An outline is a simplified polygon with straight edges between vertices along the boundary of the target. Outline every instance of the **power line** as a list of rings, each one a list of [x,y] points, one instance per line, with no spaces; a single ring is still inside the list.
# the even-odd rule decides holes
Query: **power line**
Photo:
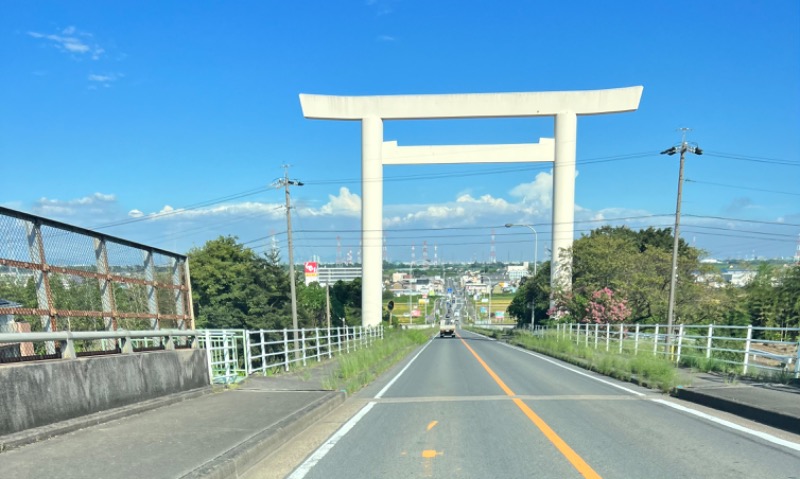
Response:
[[[92,230],[98,230],[161,218],[198,209],[203,207],[221,203],[232,200],[254,195],[272,189],[272,186],[262,187],[237,193],[223,197],[213,199],[200,202],[184,207],[156,214],[147,215],[139,217],[106,224],[92,228]]]
[[[800,224],[789,223],[772,221],[762,221],[758,220],[742,219],[723,217],[716,216],[702,215],[684,214],[684,216],[707,219],[714,219],[726,221],[734,221],[747,223],[762,224],[779,226],[800,227]]]
[[[713,157],[738,160],[743,161],[749,161],[753,162],[775,164],[787,166],[800,166],[800,162],[796,161],[762,157],[727,153],[704,150],[705,155]]]
[[[704,184],[716,186],[723,187],[733,188],[743,190],[748,190],[764,192],[781,194],[797,196],[800,196],[800,193],[793,192],[789,192],[773,190],[750,187],[736,185],[732,185],[719,183],[696,180],[688,179],[688,178],[684,181],[688,182],[700,184]]]

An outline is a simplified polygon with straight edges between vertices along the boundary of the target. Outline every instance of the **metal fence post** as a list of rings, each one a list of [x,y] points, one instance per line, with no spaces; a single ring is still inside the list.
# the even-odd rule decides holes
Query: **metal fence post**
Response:
[[[116,309],[114,299],[114,289],[109,275],[110,271],[108,260],[107,246],[104,238],[95,238],[94,242],[97,272],[102,276],[99,280],[101,299],[101,304],[104,312],[111,314],[103,317],[105,331],[117,330],[116,320],[114,316]]]
[[[710,358],[711,356],[712,341],[713,335],[713,324],[709,324],[708,329],[707,337],[706,354],[706,358]]]
[[[800,378],[800,340],[799,338],[797,345],[797,354],[795,360],[795,369],[794,378],[796,379]]]
[[[332,358],[332,331],[330,327],[330,325],[327,330],[327,343],[328,359]]]
[[[288,330],[284,327],[283,334],[283,344],[284,348],[285,366],[285,371],[289,372],[290,360],[290,356],[288,336]]]
[[[743,362],[743,374],[747,374],[748,367],[749,361],[749,357],[751,348],[752,330],[752,325],[748,325],[747,330],[747,334],[745,346],[745,354]]]
[[[212,352],[210,332],[207,329],[205,332],[205,345],[207,356],[207,360],[209,375],[210,384],[213,384],[213,379],[212,356]]]
[[[315,328],[316,356],[318,362],[321,361],[320,341],[319,332],[319,328]]]
[[[160,330],[159,311],[157,298],[155,265],[153,255],[153,251],[149,250],[143,250],[142,253],[146,287],[146,292],[148,307],[148,312],[150,316],[151,329],[156,330]]]
[[[345,329],[345,341],[346,353],[349,354],[350,350],[349,331],[349,327],[345,326],[344,331]]]
[[[619,339],[620,343],[619,348],[619,352],[621,355],[623,351],[624,333],[624,327],[623,323],[620,323],[619,328]]]
[[[599,328],[599,324],[597,323],[595,323],[594,332],[594,348],[595,350],[598,348]]]
[[[230,338],[233,336],[227,332],[223,332],[223,349],[225,369],[225,383],[227,384],[231,375],[230,367],[231,361],[231,357],[230,353],[231,345]]]
[[[655,327],[654,337],[653,354],[655,356],[657,356],[658,344],[659,328],[659,324],[656,324]]]
[[[36,264],[37,268],[33,270],[33,275],[37,300],[37,305],[39,309],[48,312],[39,316],[43,332],[49,332],[57,330],[52,299],[52,295],[50,287],[50,271],[46,263],[44,245],[41,232],[41,225],[39,220],[25,222],[27,233],[28,248],[31,262]],[[45,348],[47,354],[55,354],[56,350],[54,341],[46,341]]]
[[[634,356],[638,355],[639,335],[640,329],[640,325],[638,322],[635,326],[635,337]]]
[[[252,360],[250,340],[250,336],[249,331],[245,329],[243,332],[244,345],[245,367],[245,373],[248,377],[252,371]]]
[[[610,323],[606,323],[606,352],[609,352],[610,348]]]
[[[682,349],[682,342],[684,338],[684,324],[680,324],[679,326],[678,337],[677,349],[676,364],[680,364],[681,353]]]
[[[261,329],[259,331],[260,346],[261,368],[262,372],[266,374],[266,365],[267,361],[266,357],[264,331],[265,330]]]
[[[589,323],[586,323],[585,328],[585,336],[584,341],[585,347],[588,347],[589,339]]]
[[[341,327],[337,327],[337,337],[338,349],[338,353],[341,354],[342,350],[342,338]]]
[[[306,342],[305,329],[300,329],[301,339],[302,361],[303,366],[307,366],[306,359]]]

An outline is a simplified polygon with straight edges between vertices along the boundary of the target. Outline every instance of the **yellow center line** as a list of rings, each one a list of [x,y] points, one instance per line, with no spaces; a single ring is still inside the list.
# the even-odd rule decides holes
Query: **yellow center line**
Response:
[[[543,420],[519,398],[513,396],[517,396],[467,343],[464,339],[459,336],[459,338],[464,345],[472,354],[494,380],[507,395],[513,397],[513,401],[547,438],[577,470],[582,476],[588,479],[602,479],[574,450],[551,429],[547,423]]]
[[[433,420],[435,421],[430,422],[427,427],[427,431],[429,431],[438,424],[438,421],[437,421]]]

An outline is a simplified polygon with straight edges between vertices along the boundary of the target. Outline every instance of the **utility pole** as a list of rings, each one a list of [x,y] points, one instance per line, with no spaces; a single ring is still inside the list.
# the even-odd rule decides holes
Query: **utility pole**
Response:
[[[281,185],[285,190],[285,194],[287,221],[288,255],[291,302],[292,320],[294,343],[294,348],[296,355],[299,348],[299,341],[297,335],[298,326],[296,293],[294,265],[293,248],[293,242],[291,216],[291,207],[289,186],[303,186],[303,183],[297,180],[290,180],[288,176],[288,170],[290,165],[283,165],[284,171],[284,177],[280,179],[276,182],[279,188]]]
[[[672,329],[674,321],[675,300],[678,271],[677,265],[679,244],[679,232],[682,196],[682,187],[684,175],[684,170],[685,154],[687,151],[697,155],[702,155],[702,150],[696,145],[689,145],[686,141],[686,133],[691,130],[688,128],[680,128],[682,135],[682,141],[679,147],[674,146],[660,153],[671,156],[680,152],[680,160],[677,199],[675,222],[672,257],[670,290],[669,295],[667,337],[667,354],[671,354],[671,349],[673,340]]]
[[[330,300],[330,296],[329,292],[330,280],[326,283],[326,306],[327,326],[329,330],[331,327]]]

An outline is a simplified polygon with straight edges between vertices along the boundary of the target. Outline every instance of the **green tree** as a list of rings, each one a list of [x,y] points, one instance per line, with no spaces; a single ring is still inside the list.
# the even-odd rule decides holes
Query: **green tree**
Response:
[[[560,311],[569,315],[569,319],[579,321],[586,319],[587,309],[595,292],[609,287],[620,301],[625,300],[630,312],[630,320],[636,322],[664,322],[666,317],[671,271],[671,256],[673,237],[669,228],[634,231],[626,227],[605,226],[595,230],[575,241],[571,249],[564,253],[564,258],[572,260],[573,270],[572,290],[568,293],[555,292],[554,297]],[[695,281],[696,273],[702,270],[699,260],[700,251],[679,240],[678,283],[676,311],[679,318],[694,318],[701,315],[696,305],[704,300],[708,288]]]
[[[534,310],[535,324],[540,325],[545,324],[550,321],[547,312],[549,308],[550,296],[550,262],[548,261],[543,263],[538,267],[536,276],[524,277],[520,280],[520,285],[507,309],[510,315],[516,319],[518,325],[522,326],[531,323],[531,305],[534,304]]]
[[[209,241],[201,248],[191,249],[189,256],[197,327],[222,328],[277,329],[291,326],[291,317],[288,275],[274,260],[258,256],[251,250],[238,243],[236,238],[228,236]]]

